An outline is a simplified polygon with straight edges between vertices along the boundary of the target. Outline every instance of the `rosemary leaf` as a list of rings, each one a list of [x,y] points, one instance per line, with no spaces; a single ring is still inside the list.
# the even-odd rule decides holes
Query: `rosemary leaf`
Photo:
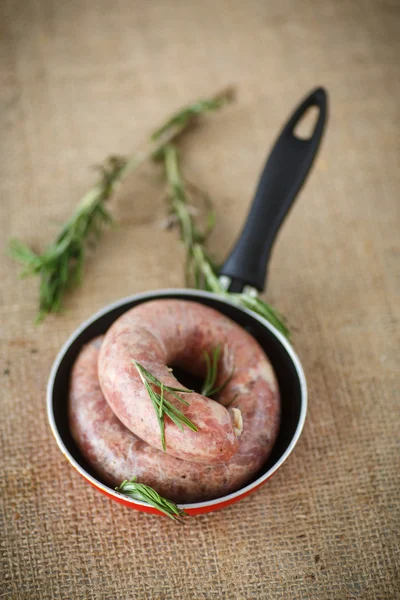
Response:
[[[177,522],[183,524],[184,522],[182,518],[183,517],[188,515],[184,510],[179,508],[175,503],[161,496],[151,487],[136,481],[137,477],[133,477],[130,481],[126,480],[121,483],[120,486],[116,487],[116,491],[135,500],[143,501]]]
[[[223,391],[234,375],[235,367],[233,367],[229,375],[219,386],[215,387],[215,383],[218,375],[218,365],[221,353],[221,348],[219,344],[217,347],[213,349],[211,359],[208,352],[204,351],[204,358],[206,365],[206,377],[202,387],[201,394],[210,398]]]
[[[205,351],[204,354],[204,358],[206,365],[206,377],[203,383],[201,394],[207,396],[209,391],[212,387],[211,378],[211,371],[212,371],[210,358],[209,353]]]
[[[159,409],[159,417],[161,418],[163,413],[164,397],[164,385],[165,384],[161,383],[161,395]]]
[[[221,385],[214,388],[210,391],[210,396],[213,396],[223,391],[228,384],[231,380],[234,374],[234,369],[233,369],[226,379],[221,383]]]
[[[238,305],[251,310],[268,320],[271,324],[287,338],[290,339],[290,332],[287,326],[285,317],[274,308],[261,299],[249,295],[244,293],[239,294],[230,294],[231,299]]]
[[[204,357],[206,365],[207,372],[206,373],[206,378],[201,391],[202,395],[211,396],[213,391],[214,386],[217,376],[218,365],[221,349],[219,345],[213,349],[211,359],[208,352],[204,351]]]
[[[233,402],[238,398],[239,394],[239,392],[237,392],[228,403],[224,404],[225,408],[227,408],[232,405]]]

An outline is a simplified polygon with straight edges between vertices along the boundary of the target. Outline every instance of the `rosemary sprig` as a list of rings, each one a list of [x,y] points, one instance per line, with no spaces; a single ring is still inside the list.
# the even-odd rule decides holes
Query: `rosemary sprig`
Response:
[[[267,319],[272,324],[284,335],[289,339],[290,333],[283,316],[274,308],[264,301],[247,293],[233,293],[227,292],[219,280],[217,275],[218,267],[215,261],[209,253],[205,245],[210,229],[209,225],[206,229],[200,229],[196,223],[195,218],[189,209],[191,197],[190,187],[183,177],[180,170],[178,148],[170,142],[163,149],[164,170],[167,184],[170,209],[176,218],[180,231],[180,236],[186,250],[186,283],[194,282],[195,287],[205,289],[227,298],[239,306],[249,309]]]
[[[100,168],[101,176],[99,182],[83,198],[77,210],[64,226],[55,240],[46,250],[43,254],[37,254],[18,240],[11,240],[9,247],[9,255],[26,266],[20,276],[35,275],[40,277],[39,311],[36,321],[40,322],[47,313],[61,311],[63,297],[68,290],[81,283],[84,261],[85,263],[87,241],[100,234],[102,226],[111,223],[112,217],[104,205],[113,192],[116,183],[127,161],[119,157],[111,157],[104,166]]]
[[[211,357],[208,352],[204,351],[204,358],[206,365],[206,376],[202,387],[201,394],[208,397],[211,397],[223,391],[234,375],[235,368],[233,367],[229,375],[219,386],[215,387],[215,383],[218,375],[218,365],[221,354],[221,346],[217,345],[211,352]]]
[[[11,240],[8,251],[11,257],[24,265],[21,276],[34,275],[40,277],[39,304],[39,311],[36,322],[41,322],[47,314],[61,311],[65,294],[71,289],[81,283],[84,264],[86,259],[86,247],[93,234],[99,233],[102,226],[110,223],[112,219],[105,206],[121,183],[146,160],[161,156],[166,145],[174,141],[194,124],[200,115],[217,110],[233,99],[233,90],[230,87],[208,100],[202,100],[180,110],[170,118],[155,132],[144,149],[127,158],[119,157],[108,158],[100,169],[101,175],[100,181],[84,195],[76,211],[66,223],[56,238],[42,254],[37,254],[18,240]]]
[[[194,431],[198,431],[197,426],[191,421],[177,408],[165,398],[165,392],[169,393],[184,405],[188,406],[190,404],[180,396],[177,392],[188,394],[194,391],[181,388],[166,386],[139,363],[135,360],[132,361],[136,368],[151,400],[156,413],[160,429],[162,447],[164,451],[166,450],[165,433],[165,414],[183,431],[185,426]],[[159,388],[160,392],[155,391],[152,384]]]
[[[159,495],[154,489],[147,485],[136,482],[137,477],[133,477],[130,481],[126,480],[121,483],[120,486],[116,487],[116,491],[129,497],[135,500],[143,501],[152,506],[170,518],[180,523],[184,523],[182,517],[188,515],[184,510],[179,508],[175,503]]]

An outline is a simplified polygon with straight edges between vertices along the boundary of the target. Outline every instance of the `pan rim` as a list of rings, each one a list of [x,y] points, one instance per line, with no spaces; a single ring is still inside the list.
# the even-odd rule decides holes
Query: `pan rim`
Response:
[[[300,383],[301,403],[299,419],[293,436],[284,453],[268,471],[249,484],[230,494],[211,500],[193,503],[183,503],[177,505],[184,509],[199,509],[208,507],[217,506],[222,503],[233,501],[261,485],[268,479],[282,466],[294,449],[301,435],[306,418],[308,401],[307,385],[303,367],[295,351],[289,341],[268,321],[250,310],[240,307],[230,300],[212,292],[193,289],[168,288],[147,292],[142,292],[125,297],[105,306],[83,322],[71,334],[58,352],[51,369],[47,386],[47,415],[49,423],[59,449],[79,474],[100,490],[118,500],[122,499],[133,506],[139,506],[148,507],[148,504],[137,500],[133,500],[102,483],[85,470],[71,454],[65,445],[55,421],[53,406],[53,392],[54,384],[59,367],[66,353],[72,344],[83,331],[97,320],[109,312],[135,300],[141,301],[167,295],[182,296],[194,295],[200,298],[208,298],[238,308],[246,314],[260,322],[277,338],[284,347],[293,363]]]

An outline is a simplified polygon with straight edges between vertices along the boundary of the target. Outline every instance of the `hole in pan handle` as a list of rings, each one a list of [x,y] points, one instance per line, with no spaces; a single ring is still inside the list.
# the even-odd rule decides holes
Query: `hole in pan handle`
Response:
[[[293,113],[282,130],[270,154],[260,178],[253,202],[248,217],[241,233],[229,256],[220,271],[221,281],[225,288],[232,292],[241,292],[244,288],[261,291],[265,288],[267,267],[272,247],[278,231],[294,200],[306,179],[319,147],[327,118],[327,92],[322,88],[317,88],[303,100]],[[319,115],[312,135],[307,139],[299,139],[293,132],[296,126],[311,106],[316,106],[319,110]]]

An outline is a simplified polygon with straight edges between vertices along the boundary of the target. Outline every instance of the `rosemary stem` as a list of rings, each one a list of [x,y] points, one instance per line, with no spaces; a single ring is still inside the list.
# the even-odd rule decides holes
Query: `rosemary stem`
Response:
[[[228,295],[220,283],[218,278],[213,271],[209,263],[206,259],[202,248],[199,244],[195,244],[192,249],[192,255],[195,262],[201,271],[211,291],[220,295]]]
[[[170,144],[168,144],[165,149],[165,166],[167,174],[168,183],[175,191],[182,188],[182,179],[180,173],[178,162],[178,155],[176,147]]]
[[[230,293],[226,291],[219,281],[213,262],[207,252],[204,242],[207,236],[197,229],[195,220],[188,207],[188,185],[181,173],[179,166],[179,157],[177,148],[171,142],[163,150],[164,165],[171,207],[179,224],[182,241],[186,249],[187,256],[186,261],[186,280],[190,281],[190,274],[194,279],[196,287],[202,287],[200,282],[199,273],[203,279],[203,287],[221,296],[230,300],[238,306],[252,310],[265,318],[287,337],[290,335],[284,319],[275,309],[259,298],[254,298],[245,293]]]
[[[176,147],[169,143],[164,150],[166,176],[169,188],[169,194],[171,199],[172,207],[178,218],[180,226],[182,240],[187,248],[188,253],[190,254],[194,244],[193,233],[193,226],[192,219],[187,208],[187,203],[183,180],[180,173],[178,161],[178,152]]]

